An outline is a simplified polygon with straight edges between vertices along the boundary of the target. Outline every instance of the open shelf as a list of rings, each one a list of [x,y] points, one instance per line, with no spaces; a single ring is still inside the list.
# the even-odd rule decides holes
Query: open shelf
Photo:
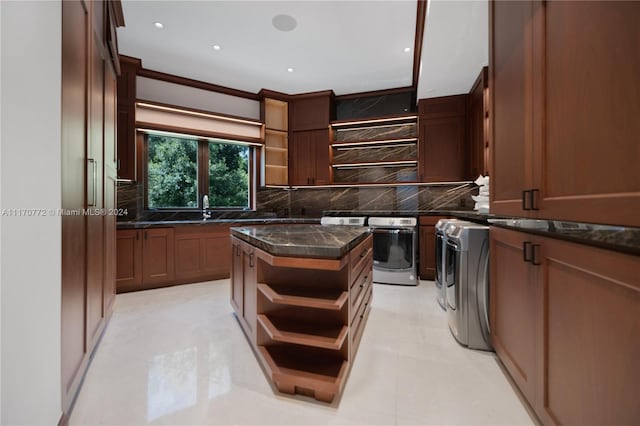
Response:
[[[313,308],[329,310],[341,310],[348,298],[348,292],[336,289],[314,288],[295,286],[272,286],[262,283],[257,284],[258,289],[270,302],[278,304]]]
[[[311,323],[284,318],[274,317],[269,317],[263,314],[258,314],[258,322],[273,341],[334,350],[339,350],[342,346],[348,334],[348,324],[331,324]]]
[[[413,137],[409,138],[379,139],[373,139],[357,141],[333,141],[331,145],[333,148],[342,149],[348,149],[352,147],[356,147],[369,146],[373,147],[378,146],[389,146],[405,144],[412,143],[416,144],[419,138]]]
[[[410,160],[408,161],[395,161],[383,162],[385,161],[377,162],[370,162],[350,163],[336,164],[332,164],[331,167],[336,168],[354,168],[377,167],[399,167],[414,166],[417,164],[417,160]]]
[[[258,346],[259,353],[266,363],[266,367],[277,387],[280,391],[291,394],[296,393],[303,393],[325,402],[331,402],[336,394],[342,389],[348,368],[348,362],[339,356],[330,354],[325,350],[304,347],[278,346]]]

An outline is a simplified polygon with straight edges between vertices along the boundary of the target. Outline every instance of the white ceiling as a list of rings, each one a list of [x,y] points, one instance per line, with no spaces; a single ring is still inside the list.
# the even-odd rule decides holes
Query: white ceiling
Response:
[[[461,1],[429,0],[421,58],[421,70],[418,86],[418,99],[468,93],[484,65],[488,65],[488,0]]]
[[[120,53],[141,58],[145,68],[243,90],[255,93],[264,88],[291,94],[331,89],[337,94],[343,94],[410,86],[412,82],[413,49],[415,30],[416,0],[348,1],[237,1],[152,1],[124,0],[123,5],[126,26],[118,30]],[[468,92],[483,65],[488,61],[488,13],[487,0],[465,1],[430,0],[422,52],[422,67],[418,87],[418,98],[434,97]],[[286,13],[296,19],[297,27],[288,33],[277,30],[272,25],[273,16]],[[156,29],[153,22],[162,22],[164,29]],[[214,44],[222,46],[218,52],[212,48]],[[295,70],[292,74],[287,71],[290,66]],[[405,47],[411,47],[411,52],[404,52]]]

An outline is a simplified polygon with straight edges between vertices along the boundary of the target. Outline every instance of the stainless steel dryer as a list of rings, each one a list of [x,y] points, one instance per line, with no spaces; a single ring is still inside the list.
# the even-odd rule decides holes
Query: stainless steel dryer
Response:
[[[446,230],[447,246],[445,255],[446,269],[446,297],[448,322],[451,332],[458,342],[473,349],[492,350],[489,332],[489,277],[488,273],[489,257],[489,226],[465,222],[451,224]]]
[[[443,285],[446,275],[446,265],[445,261],[446,245],[446,230],[451,224],[463,222],[461,219],[440,219],[435,226],[435,258],[436,256],[435,267],[436,271],[435,275],[436,295],[438,303],[443,310],[446,310],[446,286]]]

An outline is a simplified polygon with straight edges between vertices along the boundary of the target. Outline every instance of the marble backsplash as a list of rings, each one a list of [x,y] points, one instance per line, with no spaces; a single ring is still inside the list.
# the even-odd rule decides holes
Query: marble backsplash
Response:
[[[473,205],[470,195],[477,193],[477,185],[470,183],[454,183],[448,184],[393,186],[384,186],[320,188],[258,188],[256,196],[256,211],[213,211],[212,218],[227,219],[264,217],[321,217],[324,211],[335,210],[356,211],[405,211],[409,212],[429,210],[471,210]],[[199,210],[182,212],[152,211],[145,211],[143,205],[143,188],[141,184],[120,183],[118,187],[118,208],[127,210],[128,216],[118,216],[119,221],[188,220],[201,218],[202,214]]]
[[[271,212],[283,217],[321,217],[324,211],[335,210],[354,211],[404,211],[408,212],[430,210],[471,210],[473,205],[470,195],[477,193],[477,185],[470,183],[457,183],[421,186],[415,185],[383,187],[310,188],[289,189],[273,188],[264,188],[259,190],[257,194],[257,209],[262,212]]]

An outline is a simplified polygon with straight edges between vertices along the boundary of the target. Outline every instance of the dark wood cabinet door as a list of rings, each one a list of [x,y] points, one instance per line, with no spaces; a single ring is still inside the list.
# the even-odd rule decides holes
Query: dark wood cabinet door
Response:
[[[289,184],[294,186],[307,185],[311,185],[311,176],[313,173],[312,167],[313,153],[309,152],[312,146],[311,141],[312,135],[312,131],[300,131],[298,132],[292,132],[292,136],[289,142]]]
[[[239,318],[244,317],[243,312],[244,306],[243,299],[244,273],[243,250],[243,243],[239,240],[235,238],[231,238],[231,255],[232,259],[231,280],[231,303],[235,311]]]
[[[532,242],[529,235],[514,231],[491,227],[490,232],[490,321],[492,341],[497,354],[515,382],[527,399],[535,406],[536,385],[537,381],[536,357],[538,324],[538,312],[539,294],[533,268],[523,260],[523,245],[525,241]]]
[[[169,283],[174,280],[175,276],[174,249],[174,230],[171,228],[158,228],[156,229],[146,229],[140,232],[144,233],[143,248],[143,270],[142,279],[145,284],[162,284]]]
[[[329,92],[325,92],[312,96],[307,95],[300,97],[296,97],[290,102],[291,114],[290,129],[295,131],[320,129],[327,128],[331,119],[331,112],[332,94]]]
[[[485,156],[487,149],[488,139],[486,123],[488,119],[486,88],[488,81],[488,67],[484,67],[476,81],[469,95],[469,129],[469,173],[468,177],[473,180],[480,175],[488,175],[487,162]]]
[[[640,405],[638,401],[638,387],[640,383],[640,284],[640,257],[629,255],[542,237],[540,260],[539,286],[544,289],[545,306],[540,319],[541,339],[544,343],[537,352],[541,367],[536,410],[544,424],[588,425],[626,425],[637,424],[640,417]]]
[[[101,213],[104,209],[104,99],[105,61],[103,55],[102,41],[98,36],[97,27],[90,37],[90,46],[89,87],[90,93],[89,116],[89,138],[87,142],[87,208],[95,210],[95,214],[87,215],[87,273],[86,326],[88,348],[92,348],[99,335],[103,317],[104,272],[105,264],[104,242],[105,215]],[[93,18],[99,22],[101,14],[95,12],[104,4],[95,2],[92,9],[97,16]]]
[[[243,317],[253,337],[254,342],[256,337],[257,315],[257,259],[254,248],[246,243],[243,247]]]
[[[202,273],[209,279],[217,279],[229,277],[231,268],[231,252],[228,228],[226,233],[214,234],[205,234],[201,241],[201,255]]]
[[[433,280],[435,277],[435,226],[419,226],[419,238],[420,244],[419,249],[420,271],[419,270],[420,279],[425,280]]]
[[[179,280],[187,280],[199,277],[203,274],[201,262],[201,235],[197,232],[184,235],[175,235],[175,265],[176,278]]]
[[[464,115],[450,117],[421,119],[419,123],[422,158],[421,173],[423,182],[435,182],[460,181],[467,178],[466,139],[466,119]]]
[[[533,71],[541,100],[536,110],[540,112],[541,132],[535,132],[537,187],[540,191],[540,217],[585,222],[640,226],[640,102],[640,2],[551,2],[540,2],[536,16],[536,65]]]
[[[86,178],[87,102],[88,27],[89,23],[88,11],[82,2],[76,1],[62,2],[62,85],[61,156],[62,192],[61,196],[62,208],[66,210],[85,209]],[[86,253],[86,217],[79,215],[75,216],[65,215],[61,218],[62,245],[61,250],[61,349],[62,406],[65,410],[69,407],[80,382],[86,360],[85,328],[86,266],[84,261]]]
[[[533,96],[533,50],[532,46],[533,32],[532,25],[534,4],[530,1],[493,1],[489,3],[490,17],[490,59],[489,74],[492,118],[491,145],[491,212],[495,214],[522,216],[528,216],[530,212],[522,209],[522,191],[532,188],[532,178]]]
[[[330,165],[329,156],[329,129],[324,130],[316,130],[312,131],[311,140],[312,147],[311,152],[313,155],[313,163],[311,167],[312,173],[311,177],[313,185],[324,185],[330,183],[330,173],[329,169]]]
[[[116,245],[117,249],[116,264],[116,288],[118,292],[124,291],[128,291],[139,288],[142,283],[142,238],[141,236],[142,230],[118,230],[116,234]]]
[[[118,178],[135,181],[137,177],[136,172],[136,152],[135,119],[136,83],[136,75],[139,64],[126,58],[120,58],[121,73],[117,81],[117,160]]]

